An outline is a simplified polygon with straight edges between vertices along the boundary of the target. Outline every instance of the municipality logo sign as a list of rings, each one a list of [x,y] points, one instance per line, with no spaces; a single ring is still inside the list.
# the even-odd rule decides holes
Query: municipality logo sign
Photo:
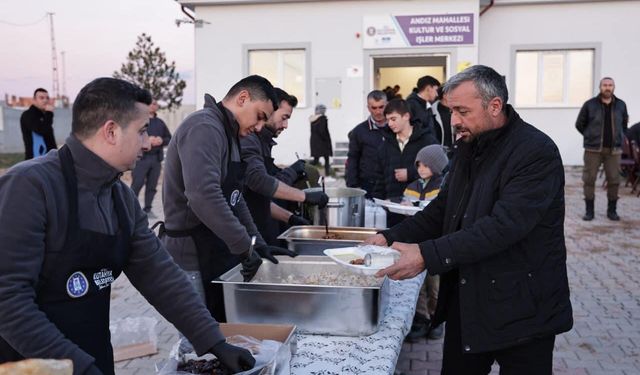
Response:
[[[82,272],[78,271],[72,274],[68,279],[66,285],[67,292],[70,297],[74,298],[78,298],[86,295],[89,289],[89,284],[87,278]]]

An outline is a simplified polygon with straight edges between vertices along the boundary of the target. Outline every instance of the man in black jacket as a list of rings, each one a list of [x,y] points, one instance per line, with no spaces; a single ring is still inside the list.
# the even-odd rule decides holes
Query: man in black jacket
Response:
[[[411,117],[409,107],[406,101],[402,99],[393,99],[385,106],[384,113],[388,123],[389,130],[384,131],[384,142],[378,150],[377,179],[372,196],[380,199],[401,200],[405,189],[409,183],[419,178],[415,163],[416,155],[423,147],[435,143],[433,137],[419,124],[412,126],[410,121]],[[403,220],[406,216],[389,212],[387,216],[387,225],[391,226]]]
[[[420,78],[417,82],[413,93],[406,98],[407,104],[409,105],[411,114],[411,123],[414,127],[417,125],[422,126],[429,135],[429,136],[433,138],[433,143],[436,143],[435,128],[434,120],[432,114],[427,110],[433,102],[434,103],[438,96],[437,92],[441,84],[436,78],[427,75]]]
[[[157,111],[159,107],[157,101],[154,99],[149,107],[149,119],[148,132],[151,145],[151,149],[144,152],[142,159],[138,161],[132,173],[132,182],[131,187],[137,197],[142,187],[146,184],[144,204],[143,210],[151,217],[152,213],[151,211],[153,199],[156,193],[158,181],[161,173],[162,161],[164,158],[164,147],[168,145],[171,139],[171,134],[167,126],[164,121],[157,117]]]
[[[445,86],[444,92],[452,112],[452,123],[460,137],[456,156],[444,186],[437,197],[421,212],[390,229],[367,239],[367,243],[391,246],[402,253],[399,261],[376,276],[387,275],[393,279],[404,279],[414,277],[426,268],[430,274],[439,274],[441,278],[438,304],[432,326],[446,321],[442,374],[488,374],[495,360],[501,367],[500,374],[551,374],[555,335],[570,330],[573,322],[566,268],[566,251],[564,239],[564,170],[558,149],[550,138],[532,126],[524,122],[507,102],[508,94],[503,77],[488,66],[472,66],[451,78]]]
[[[48,92],[44,88],[39,88],[35,90],[33,97],[33,104],[21,116],[20,123],[25,149],[25,161],[32,158],[42,156],[50,150],[57,148],[53,128],[53,105],[50,104]]]
[[[586,210],[583,220],[589,221],[594,219],[595,184],[599,167],[603,164],[607,182],[607,192],[608,204],[607,217],[611,220],[618,221],[617,207],[618,191],[620,180],[619,168],[622,149],[623,138],[626,132],[629,118],[625,103],[614,95],[615,84],[612,78],[606,77],[600,80],[600,94],[584,103],[580,111],[575,125],[577,129],[584,137],[584,160],[583,179]]]
[[[367,96],[367,106],[370,116],[363,122],[359,124],[348,133],[349,141],[348,156],[346,166],[346,183],[347,187],[361,188],[367,191],[367,198],[372,194],[377,178],[376,172],[378,163],[378,150],[384,140],[384,130],[387,126],[384,111],[387,101],[386,94],[379,90],[373,90]]]

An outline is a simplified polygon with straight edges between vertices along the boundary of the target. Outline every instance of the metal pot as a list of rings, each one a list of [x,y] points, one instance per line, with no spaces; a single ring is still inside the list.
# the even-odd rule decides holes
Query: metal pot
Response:
[[[309,207],[310,217],[315,225],[325,225],[325,210],[328,224],[331,227],[364,227],[364,221],[365,197],[366,191],[361,189],[355,188],[339,187],[341,188],[326,188],[326,193],[329,197],[329,201],[326,207],[321,210],[317,207]],[[322,191],[322,188],[312,188],[310,189],[305,189],[305,191]]]

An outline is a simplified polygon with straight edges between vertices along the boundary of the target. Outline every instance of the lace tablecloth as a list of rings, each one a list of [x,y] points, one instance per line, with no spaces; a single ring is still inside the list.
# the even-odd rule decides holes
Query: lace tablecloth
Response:
[[[291,374],[296,375],[308,374],[313,375],[378,374],[393,374],[403,341],[411,326],[420,287],[425,277],[424,272],[412,279],[401,281],[390,281],[389,296],[389,302],[383,319],[377,332],[373,335],[360,337],[344,337],[336,336],[297,334],[297,351],[291,361]]]

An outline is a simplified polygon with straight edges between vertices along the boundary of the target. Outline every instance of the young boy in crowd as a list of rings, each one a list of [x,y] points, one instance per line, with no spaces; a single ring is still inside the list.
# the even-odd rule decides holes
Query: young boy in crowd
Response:
[[[423,147],[418,153],[415,162],[418,173],[420,177],[408,185],[404,192],[405,199],[412,201],[417,201],[431,200],[436,197],[440,190],[449,161],[442,146],[435,144]],[[430,339],[440,339],[443,335],[443,329],[442,325],[435,327],[430,327],[430,319],[434,314],[436,309],[439,286],[439,275],[428,275],[424,283],[421,288],[416,308],[416,312],[410,333],[406,337],[406,341],[413,342],[426,336]]]
[[[419,178],[409,184],[405,189],[403,194],[406,200],[413,202],[418,201],[431,200],[436,197],[440,190],[444,176],[443,172],[445,171],[449,161],[443,148],[441,145],[434,144],[422,148],[418,153],[416,157],[415,164]]]

